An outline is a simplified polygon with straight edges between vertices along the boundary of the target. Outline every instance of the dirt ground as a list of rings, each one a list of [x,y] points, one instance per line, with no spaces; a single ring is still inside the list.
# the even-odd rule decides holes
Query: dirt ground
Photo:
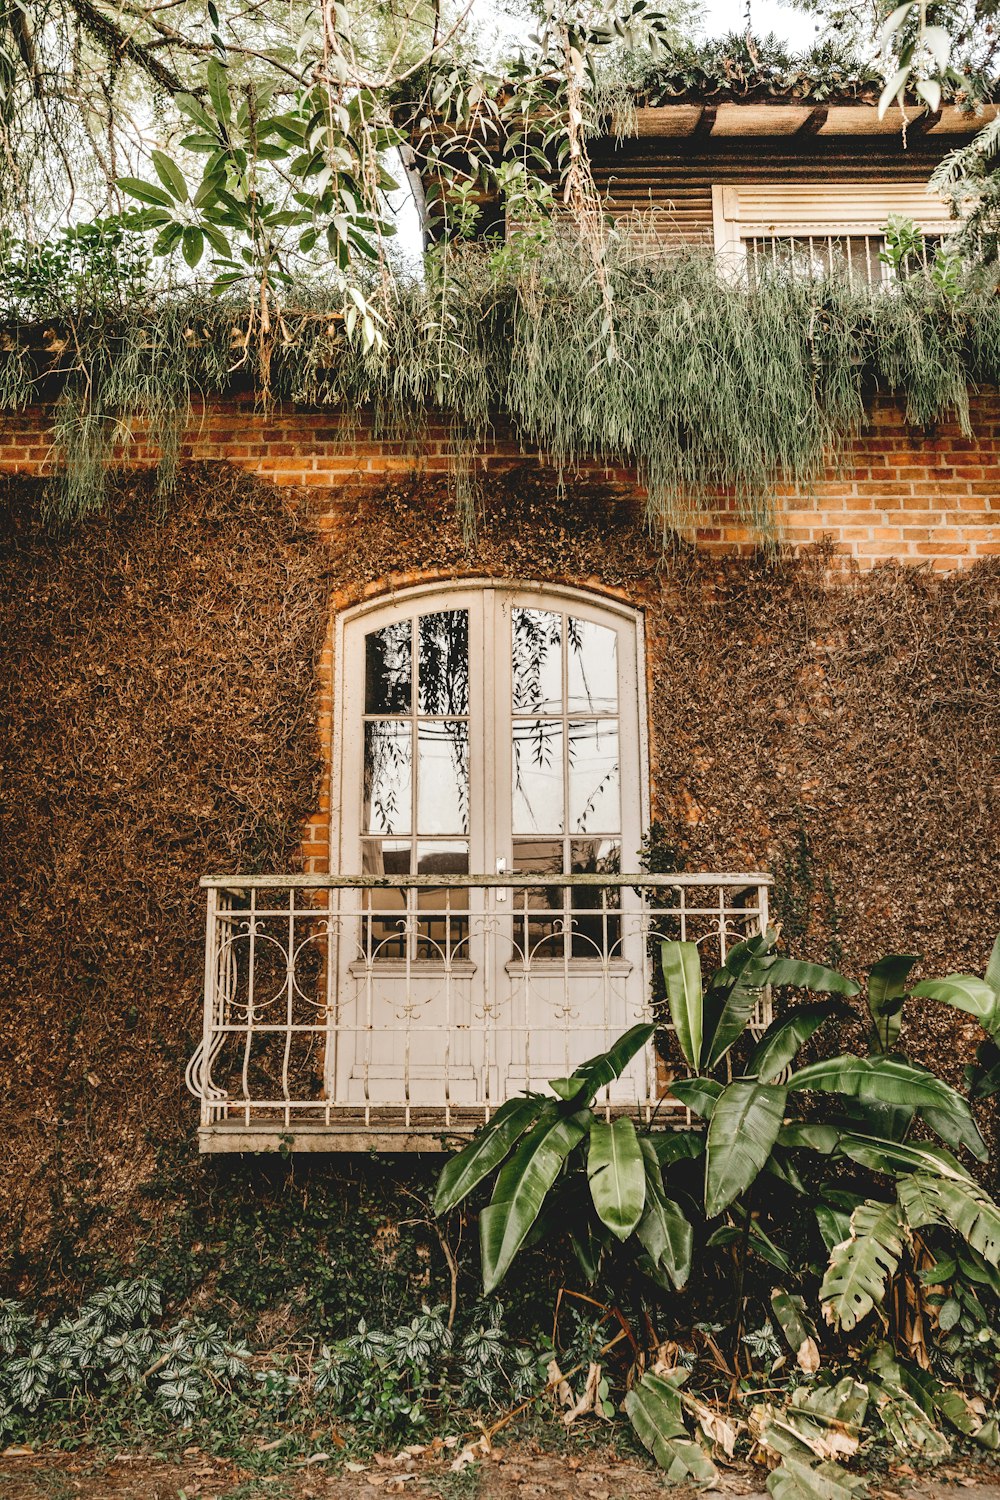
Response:
[[[668,1490],[675,1500],[691,1500],[696,1492],[705,1500],[739,1497],[743,1500],[765,1500],[761,1473],[742,1466],[725,1471],[715,1489],[699,1492],[667,1485],[658,1471],[636,1459],[623,1458],[612,1449],[590,1451],[582,1455],[539,1451],[530,1446],[510,1444],[455,1471],[453,1452],[379,1458],[363,1464],[334,1463],[319,1453],[296,1469],[272,1476],[255,1476],[228,1460],[190,1451],[179,1461],[134,1454],[103,1455],[50,1453],[0,1455],[0,1500],[188,1500],[374,1500],[382,1494],[410,1495],[416,1500],[610,1500],[660,1500]],[[907,1465],[900,1465],[871,1487],[874,1495],[895,1500],[1000,1500],[1000,1486],[995,1466],[964,1464],[937,1469],[933,1478],[919,1479]]]

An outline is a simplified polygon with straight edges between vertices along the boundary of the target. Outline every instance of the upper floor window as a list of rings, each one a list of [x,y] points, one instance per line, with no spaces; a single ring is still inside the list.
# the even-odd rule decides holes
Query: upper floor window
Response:
[[[816,280],[829,276],[842,276],[857,284],[875,286],[889,279],[891,273],[883,258],[886,222],[893,216],[912,221],[922,233],[922,243],[914,253],[914,270],[933,253],[935,243],[954,229],[945,201],[927,192],[923,183],[882,182],[855,184],[833,183],[804,184],[795,182],[713,187],[713,214],[716,251],[725,262],[745,269],[753,280],[776,273]]]

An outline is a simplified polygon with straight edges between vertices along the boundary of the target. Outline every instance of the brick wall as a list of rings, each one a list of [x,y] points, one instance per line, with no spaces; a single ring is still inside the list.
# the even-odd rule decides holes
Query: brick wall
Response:
[[[808,494],[782,494],[782,540],[795,548],[831,537],[840,556],[864,570],[892,557],[949,572],[1000,552],[1000,395],[978,396],[973,403],[973,437],[963,438],[956,424],[942,424],[926,434],[907,426],[898,403],[876,402],[869,427],[851,444],[843,462]],[[213,403],[195,412],[183,449],[184,459],[232,462],[277,484],[337,491],[348,484],[410,472],[445,473],[450,465],[451,442],[446,424],[432,422],[419,443],[378,439],[364,422],[349,414],[286,408],[264,413],[249,400]],[[5,415],[0,425],[0,473],[45,474],[52,460],[46,410]],[[717,514],[706,516],[690,539],[709,550],[747,549],[753,541],[723,497]],[[477,460],[484,466],[504,467],[523,460],[525,450],[508,434],[500,433]],[[639,494],[634,471],[593,462],[584,472]],[[120,458],[128,464],[149,465],[156,458],[140,437]],[[336,525],[337,506],[334,492],[326,522]]]

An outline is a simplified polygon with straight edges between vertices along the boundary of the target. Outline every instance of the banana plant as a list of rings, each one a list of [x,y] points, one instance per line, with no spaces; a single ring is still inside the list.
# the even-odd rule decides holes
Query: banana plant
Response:
[[[645,1023],[629,1030],[606,1052],[582,1064],[571,1076],[550,1081],[551,1096],[534,1091],[504,1104],[472,1142],[448,1162],[438,1182],[434,1203],[435,1214],[445,1214],[462,1202],[495,1170],[497,1175],[489,1204],[481,1211],[479,1223],[483,1282],[487,1294],[496,1288],[542,1219],[560,1179],[584,1190],[569,1204],[560,1216],[569,1227],[573,1246],[589,1280],[595,1278],[604,1254],[617,1242],[632,1241],[635,1252],[657,1276],[676,1288],[684,1286],[691,1269],[693,1230],[688,1218],[664,1189],[660,1138],[640,1134],[631,1118],[604,1119],[592,1106],[600,1091],[620,1076],[630,1060],[651,1041],[655,1027]]]
[[[971,1099],[983,1099],[1000,1092],[1000,934],[994,943],[983,978],[968,974],[953,973],[941,979],[921,981],[908,992],[914,997],[931,999],[973,1015],[980,1023],[987,1036],[977,1049],[976,1062],[967,1066],[965,1076]]]

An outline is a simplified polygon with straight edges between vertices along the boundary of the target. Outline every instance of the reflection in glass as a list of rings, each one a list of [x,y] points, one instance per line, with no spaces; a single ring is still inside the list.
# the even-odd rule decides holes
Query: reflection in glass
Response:
[[[570,616],[567,620],[567,712],[612,713],[617,710],[618,682],[617,649],[617,634],[615,630]]]
[[[513,708],[515,713],[559,713],[562,709],[561,615],[545,611],[516,608],[512,612],[512,660]]]
[[[362,832],[369,834],[409,834],[411,825],[412,746],[410,723],[394,720],[375,720],[365,723],[364,754],[364,800]]]
[[[590,874],[619,874],[621,869],[621,846],[618,841],[601,838],[592,839],[572,839],[571,844],[571,868],[573,873]]]
[[[549,875],[563,873],[563,839],[521,838],[513,841],[513,872],[526,875],[533,874]]]
[[[417,873],[422,875],[469,874],[469,847],[466,841],[420,841],[417,846]],[[466,896],[468,892],[458,889],[453,892],[453,899]]]
[[[513,831],[515,835],[562,832],[564,823],[563,750],[563,724],[557,720],[533,719],[513,722]]]
[[[418,623],[419,649],[419,672],[418,713],[434,716],[465,715],[469,712],[469,618],[467,610],[452,610],[421,616]]]
[[[424,720],[418,722],[417,831],[421,834],[464,834],[468,832],[469,794],[468,723],[462,720]]]
[[[617,721],[576,720],[569,723],[569,790],[570,830],[575,833],[598,831],[617,832],[620,827],[619,751]]]
[[[388,839],[364,839],[362,847],[362,873],[366,875],[408,875],[410,871],[410,842]]]
[[[393,623],[379,630],[367,634],[365,640],[365,713],[370,714],[406,714],[410,712],[412,669],[411,622],[407,620]]]

